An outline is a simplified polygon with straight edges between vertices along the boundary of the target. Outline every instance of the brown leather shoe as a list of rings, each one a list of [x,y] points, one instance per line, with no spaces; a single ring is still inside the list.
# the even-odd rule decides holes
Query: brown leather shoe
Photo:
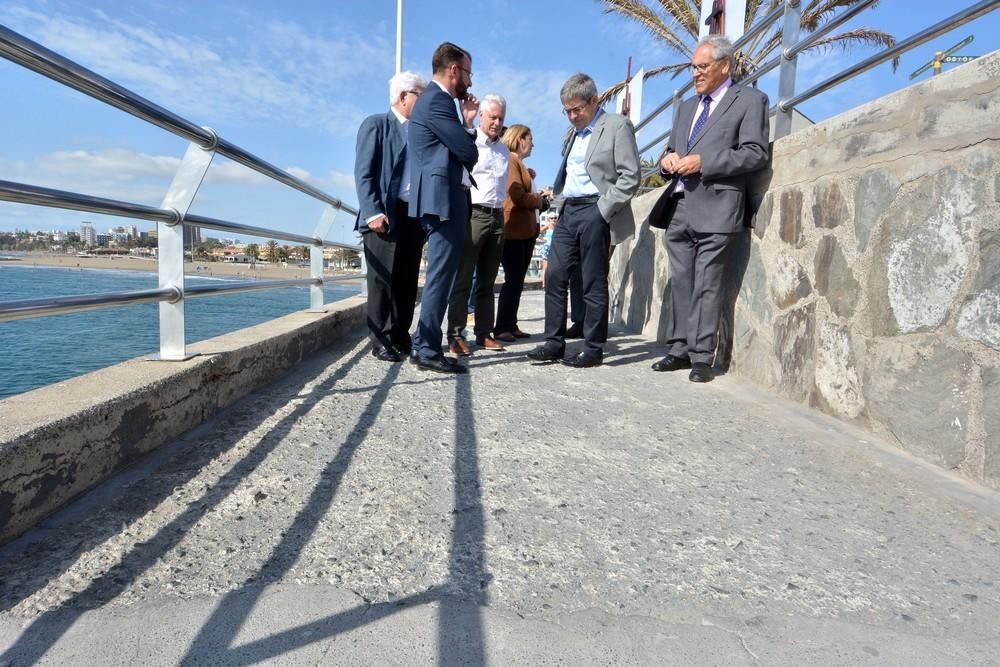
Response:
[[[449,340],[449,351],[454,354],[460,356],[471,356],[473,353],[471,349],[464,338],[457,337]]]
[[[505,350],[505,347],[491,336],[476,338],[476,345],[488,350],[497,351],[501,351]]]

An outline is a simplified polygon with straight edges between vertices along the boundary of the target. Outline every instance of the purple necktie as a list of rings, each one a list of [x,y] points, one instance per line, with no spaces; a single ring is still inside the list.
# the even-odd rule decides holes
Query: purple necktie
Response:
[[[687,149],[688,153],[690,151],[693,144],[709,118],[710,106],[712,99],[709,95],[703,98],[703,108],[694,125],[688,140]]]

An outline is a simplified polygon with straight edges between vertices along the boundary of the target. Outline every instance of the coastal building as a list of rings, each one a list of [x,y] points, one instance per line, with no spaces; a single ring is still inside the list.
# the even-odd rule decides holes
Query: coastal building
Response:
[[[82,243],[88,246],[93,246],[97,245],[97,238],[96,233],[91,222],[82,222],[80,225],[80,239]]]

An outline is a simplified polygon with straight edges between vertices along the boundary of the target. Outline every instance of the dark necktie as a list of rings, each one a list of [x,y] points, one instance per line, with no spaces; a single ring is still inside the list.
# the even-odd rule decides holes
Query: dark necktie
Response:
[[[687,149],[689,151],[709,118],[710,106],[712,99],[709,95],[703,98],[703,107],[701,113],[696,120],[688,140]]]

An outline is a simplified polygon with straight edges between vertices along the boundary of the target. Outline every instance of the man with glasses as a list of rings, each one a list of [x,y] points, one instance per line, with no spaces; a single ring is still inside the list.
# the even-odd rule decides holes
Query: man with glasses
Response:
[[[423,77],[413,72],[402,72],[389,79],[390,112],[371,115],[364,120],[359,129],[356,148],[355,179],[359,208],[355,229],[362,233],[367,270],[367,318],[372,344],[372,355],[381,361],[398,362],[411,352],[412,346],[409,330],[413,318],[424,235],[419,221],[409,216],[410,183],[407,149],[407,126],[416,102],[427,84]]]
[[[444,373],[467,373],[467,368],[442,353],[442,324],[457,271],[470,215],[469,188],[474,184],[469,175],[478,158],[473,125],[480,104],[468,91],[471,86],[471,57],[468,52],[447,41],[436,49],[432,58],[433,78],[414,106],[408,130],[411,190],[409,216],[419,219],[427,240],[427,266],[420,313],[411,359],[420,369]],[[455,106],[455,99],[461,100],[461,113]]]
[[[575,368],[599,367],[603,362],[603,345],[607,338],[609,297],[608,284],[610,246],[625,241],[634,234],[634,219],[629,202],[638,190],[640,179],[640,164],[633,126],[627,118],[617,114],[605,112],[599,107],[596,84],[587,74],[575,74],[566,81],[560,93],[563,110],[573,127],[563,147],[563,160],[556,177],[553,192],[562,196],[562,205],[549,254],[545,280],[545,343],[528,354],[529,359],[538,363],[558,361]],[[565,350],[567,290],[575,270],[582,276],[582,295],[586,308],[583,324],[584,348],[576,354],[563,358]]]
[[[768,97],[755,89],[734,83],[730,77],[735,62],[732,44],[721,35],[703,39],[694,52],[691,69],[697,96],[684,102],[679,109],[677,123],[659,165],[662,174],[671,180],[649,216],[651,226],[665,229],[670,271],[670,319],[667,332],[668,355],[652,365],[653,370],[662,372],[691,368],[689,379],[694,382],[712,381],[712,362],[716,352],[718,330],[727,291],[724,281],[740,241],[748,234],[749,184],[754,173],[767,167],[769,153],[768,132]]]

